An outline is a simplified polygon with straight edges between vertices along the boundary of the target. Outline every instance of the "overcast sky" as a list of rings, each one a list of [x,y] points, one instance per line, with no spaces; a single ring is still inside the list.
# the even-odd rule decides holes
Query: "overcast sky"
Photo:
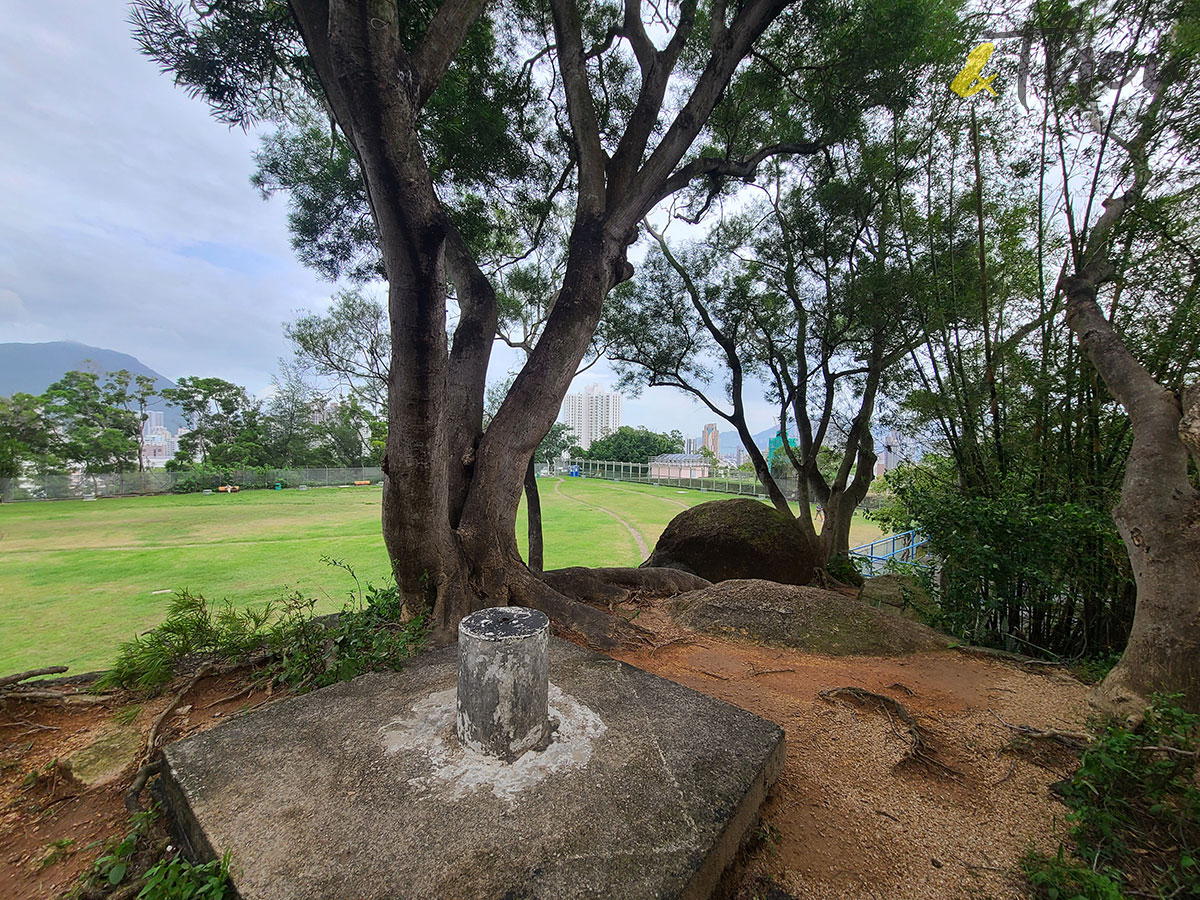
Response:
[[[249,182],[259,136],[229,129],[211,118],[204,103],[191,99],[135,49],[122,3],[72,0],[6,0],[0,42],[0,294],[0,342],[73,340],[131,354],[165,376],[216,375],[259,393],[268,386],[278,358],[289,352],[280,327],[299,310],[325,308],[334,287],[297,263],[289,244],[284,198],[264,202]],[[654,389],[624,402],[624,423],[696,435],[713,416],[704,407],[672,390]],[[601,363],[577,382],[612,384],[612,372]],[[492,369],[497,378],[516,359],[498,346]],[[758,402],[752,429],[768,427],[773,413]]]

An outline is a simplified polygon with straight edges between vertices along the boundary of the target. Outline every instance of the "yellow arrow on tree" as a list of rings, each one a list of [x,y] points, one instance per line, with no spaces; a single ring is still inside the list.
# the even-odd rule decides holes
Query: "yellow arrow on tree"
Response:
[[[996,73],[986,78],[980,78],[981,70],[986,65],[994,51],[995,43],[985,42],[973,49],[969,55],[966,63],[950,85],[952,91],[961,96],[967,98],[984,89],[994,96],[998,95],[991,85],[991,81],[996,77]]]

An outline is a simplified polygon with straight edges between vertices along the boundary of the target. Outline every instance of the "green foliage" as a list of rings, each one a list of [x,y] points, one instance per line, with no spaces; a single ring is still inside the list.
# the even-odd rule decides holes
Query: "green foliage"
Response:
[[[197,866],[179,855],[163,855],[169,851],[166,837],[159,838],[162,830],[157,806],[131,816],[131,828],[123,837],[111,839],[103,844],[103,851],[69,897],[75,898],[122,891],[133,900],[222,900],[229,892],[230,851],[221,858]]]
[[[1103,655],[1123,645],[1132,611],[1132,580],[1121,542],[1107,510],[1096,505],[1039,498],[1010,482],[1005,492],[984,497],[964,492],[949,460],[927,455],[919,466],[902,466],[886,474],[893,501],[868,516],[895,531],[915,528],[929,537],[929,549],[940,561],[939,625],[976,644],[999,645],[1008,640],[1017,642],[1024,652],[1046,650],[1063,656]]]
[[[187,655],[198,653],[211,653],[231,659],[263,643],[267,635],[267,626],[276,615],[271,603],[261,608],[237,607],[227,601],[215,609],[203,596],[184,589],[172,598],[166,619],[156,628],[122,645],[113,665],[96,684],[100,690],[112,687],[155,689],[170,681],[176,664]]]
[[[585,458],[595,460],[646,463],[653,457],[657,455],[682,452],[684,444],[681,433],[673,430],[670,434],[651,432],[643,426],[636,427],[622,426],[613,433],[593,442],[589,449],[585,454]]]
[[[227,895],[230,858],[231,852],[227,851],[221,859],[198,865],[193,864],[181,856],[174,856],[162,860],[147,870],[143,887],[136,896],[136,900],[221,900]]]
[[[167,617],[159,626],[123,644],[113,665],[96,684],[98,689],[121,687],[157,690],[172,679],[177,663],[192,654],[203,654],[231,660],[262,650],[273,652],[272,677],[297,689],[321,687],[371,671],[398,668],[422,645],[426,630],[420,618],[404,621],[402,603],[397,586],[362,585],[351,567],[341,560],[325,558],[326,563],[345,570],[356,584],[340,614],[327,620],[314,616],[316,600],[294,592],[277,605],[270,603],[258,608],[238,607],[227,601],[215,607],[201,595],[184,590],[173,597]]]
[[[1200,897],[1200,787],[1194,777],[1200,754],[1200,716],[1180,708],[1178,695],[1155,696],[1140,728],[1132,731],[1112,721],[1100,727],[1093,743],[1083,753],[1079,767],[1061,791],[1071,811],[1068,816],[1076,855],[1085,865],[1070,861],[1061,847],[1054,858],[1030,853],[1022,866],[1031,885],[1045,898],[1119,898],[1123,896]]]
[[[1126,900],[1117,882],[1110,874],[1119,877],[1119,873],[1106,874],[1096,871],[1084,864],[1069,858],[1064,847],[1060,846],[1055,856],[1030,851],[1021,859],[1021,868],[1035,898],[1047,900]]]
[[[43,414],[49,430],[51,451],[62,461],[76,464],[88,475],[125,471],[137,467],[141,421],[128,405],[134,400],[128,390],[131,376],[126,370],[110,374],[102,381],[100,376],[92,372],[70,371],[48,388],[41,399]]]

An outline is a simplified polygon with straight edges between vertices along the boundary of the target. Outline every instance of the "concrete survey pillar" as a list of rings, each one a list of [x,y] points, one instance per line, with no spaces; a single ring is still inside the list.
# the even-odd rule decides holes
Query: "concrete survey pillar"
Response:
[[[463,618],[459,624],[457,691],[457,733],[461,742],[470,749],[511,762],[527,751],[542,744],[548,733],[548,652],[549,618],[541,612],[523,607],[494,607],[481,610]]]

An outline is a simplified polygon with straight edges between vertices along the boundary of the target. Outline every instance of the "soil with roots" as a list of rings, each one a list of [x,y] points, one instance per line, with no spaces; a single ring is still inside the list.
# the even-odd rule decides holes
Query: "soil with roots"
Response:
[[[778,722],[787,734],[787,764],[763,809],[763,822],[747,858],[738,897],[787,899],[1025,897],[1017,861],[1028,848],[1054,849],[1065,812],[1050,786],[1070,773],[1074,756],[1014,745],[1010,723],[1077,731],[1085,719],[1087,687],[1057,669],[1026,670],[1012,662],[947,650],[892,656],[829,656],[692,631],[674,623],[664,602],[636,596],[613,609],[647,630],[644,642],[609,655]],[[146,734],[188,679],[182,676],[172,688],[153,700],[122,693],[94,706],[10,701],[0,707],[0,895],[11,900],[56,897],[73,886],[101,851],[97,842],[127,831],[129,820],[123,799],[137,765],[106,786],[85,790],[65,777],[29,777],[30,772],[54,773],[53,761],[86,744],[95,732],[119,716]],[[246,672],[200,679],[160,728],[166,741],[212,727],[229,717],[283,697],[257,689],[247,694]],[[920,736],[920,752],[914,754],[914,732]]]

